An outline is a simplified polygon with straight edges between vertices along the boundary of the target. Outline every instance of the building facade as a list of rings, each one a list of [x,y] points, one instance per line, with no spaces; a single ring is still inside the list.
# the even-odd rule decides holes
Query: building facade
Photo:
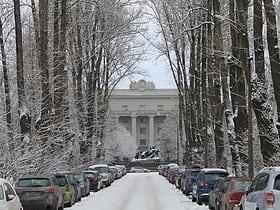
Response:
[[[130,89],[114,89],[110,98],[109,105],[110,114],[117,118],[121,124],[125,126],[130,132],[132,136],[136,138],[138,146],[139,151],[144,150],[150,147],[155,145],[155,141],[160,130],[161,124],[168,115],[178,112],[179,108],[178,91],[175,89],[155,89],[153,82],[146,82],[145,80],[141,80],[137,82],[132,82],[130,85]]]

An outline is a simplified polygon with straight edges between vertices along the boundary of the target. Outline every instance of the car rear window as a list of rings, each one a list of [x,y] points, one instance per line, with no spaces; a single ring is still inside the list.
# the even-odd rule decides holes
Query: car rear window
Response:
[[[50,182],[50,180],[46,178],[27,178],[25,179],[20,179],[17,184],[18,187],[46,187],[51,185]]]
[[[4,198],[3,188],[4,187],[0,186],[0,200],[3,200]]]
[[[207,173],[209,174],[205,174],[204,177],[205,181],[209,181],[210,182],[215,181],[213,182],[218,181],[216,180],[220,177],[226,177],[227,175],[228,174],[220,173]]]
[[[237,181],[239,182],[235,182],[234,187],[234,189],[240,190],[244,190],[248,189],[251,184],[251,181]]]
[[[108,173],[108,168],[106,167],[95,167],[91,169],[97,171],[100,173]]]
[[[198,173],[200,172],[198,171],[192,171],[190,174],[190,176],[197,177]]]
[[[84,173],[86,177],[91,179],[99,177],[98,176],[98,175],[93,173]]]
[[[67,185],[67,182],[66,177],[62,176],[56,176],[56,178],[58,182],[59,186],[63,186]]]
[[[81,174],[75,174],[74,176],[76,180],[80,181],[80,182],[84,180],[83,177],[83,175]]]

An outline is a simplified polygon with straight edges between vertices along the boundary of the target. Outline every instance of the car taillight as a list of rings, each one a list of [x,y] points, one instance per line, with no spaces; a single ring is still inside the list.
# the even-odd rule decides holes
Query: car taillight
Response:
[[[91,181],[94,182],[98,182],[100,180],[96,178],[95,178]]]
[[[235,193],[234,193],[230,195],[229,198],[229,202],[233,203],[237,203],[238,202],[239,204],[240,200],[239,202],[239,196]]]
[[[200,182],[199,185],[201,187],[208,187],[208,183],[202,182]]]
[[[186,181],[189,182],[191,182],[191,180],[192,182],[191,177],[187,177]]]
[[[25,191],[15,189],[16,193],[19,194],[23,194],[24,192]]]
[[[55,188],[51,188],[44,190],[43,193],[54,193],[55,192]]]
[[[66,187],[65,190],[66,192],[70,192],[72,190],[68,187]]]
[[[273,205],[274,203],[274,196],[273,192],[265,192],[264,194],[265,200],[265,204],[268,205]]]

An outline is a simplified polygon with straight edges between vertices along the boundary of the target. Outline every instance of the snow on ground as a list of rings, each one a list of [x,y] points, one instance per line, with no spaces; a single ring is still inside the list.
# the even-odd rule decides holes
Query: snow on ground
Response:
[[[135,210],[205,210],[209,208],[206,206],[199,206],[191,201],[191,199],[185,195],[173,185],[168,182],[165,178],[155,173],[137,173],[133,174],[131,173],[116,181],[109,187],[95,193],[91,192],[90,196],[83,199],[70,208],[65,208],[68,210]]]

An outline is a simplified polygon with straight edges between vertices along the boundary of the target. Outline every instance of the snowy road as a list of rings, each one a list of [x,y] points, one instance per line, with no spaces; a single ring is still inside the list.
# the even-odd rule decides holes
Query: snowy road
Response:
[[[192,203],[190,199],[183,194],[166,180],[165,178],[155,173],[139,173],[137,174],[128,174],[119,180],[117,180],[109,187],[95,193],[91,193],[90,197],[83,198],[81,202],[76,203],[73,207],[64,209],[71,210],[205,210],[209,208],[206,206],[199,206],[195,203]]]

